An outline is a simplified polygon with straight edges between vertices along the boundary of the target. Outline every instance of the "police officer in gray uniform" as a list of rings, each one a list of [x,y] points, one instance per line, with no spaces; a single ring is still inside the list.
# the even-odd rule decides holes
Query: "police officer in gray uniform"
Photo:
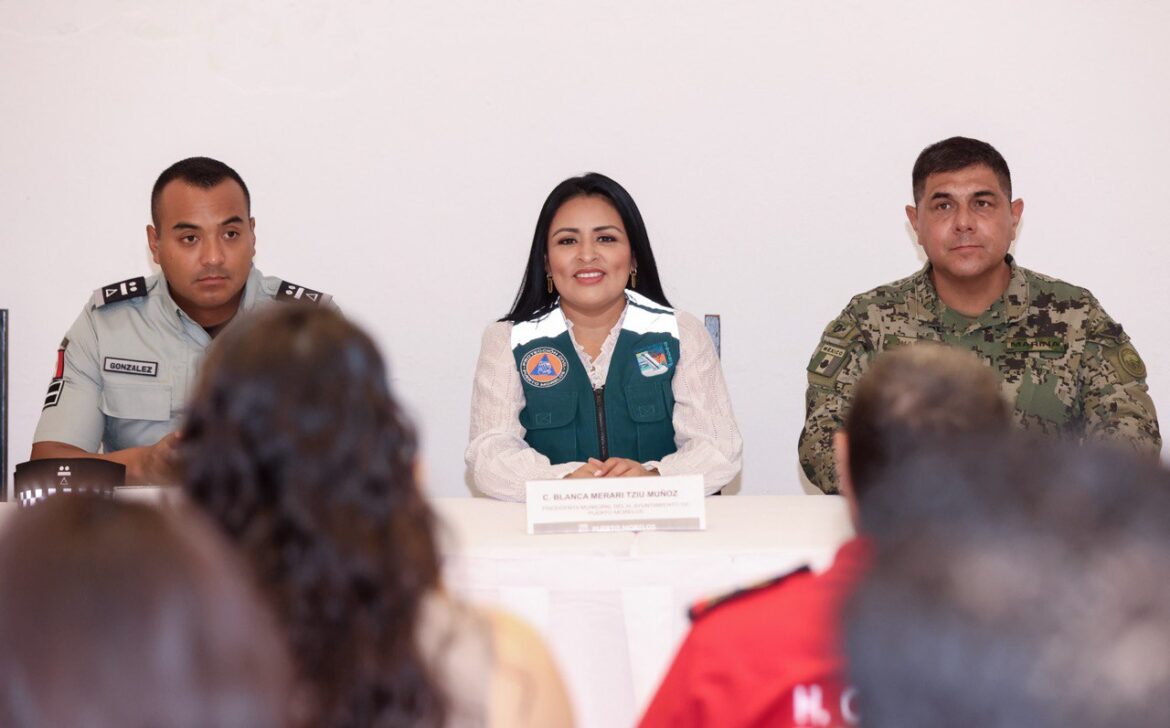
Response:
[[[117,282],[98,288],[58,348],[56,369],[34,437],[31,458],[98,457],[126,465],[128,483],[175,483],[175,447],[179,420],[207,345],[237,314],[277,298],[330,305],[329,295],[262,275],[252,264],[255,251],[255,221],[250,214],[250,195],[243,180],[231,167],[213,159],[198,157],[179,161],[160,174],[151,194],[152,224],[146,227],[150,251],[163,274]]]

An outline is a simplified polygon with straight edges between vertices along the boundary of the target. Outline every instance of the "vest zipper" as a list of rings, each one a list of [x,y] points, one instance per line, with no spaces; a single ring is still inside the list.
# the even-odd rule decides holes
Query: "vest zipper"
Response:
[[[604,461],[608,459],[608,443],[604,405],[604,385],[593,391],[596,409],[596,420],[598,433],[600,456],[600,460]]]

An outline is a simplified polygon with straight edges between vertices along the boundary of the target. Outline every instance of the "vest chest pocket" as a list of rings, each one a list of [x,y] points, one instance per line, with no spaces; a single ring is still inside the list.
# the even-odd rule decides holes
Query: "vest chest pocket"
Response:
[[[171,420],[171,388],[165,385],[139,386],[114,385],[106,384],[102,392],[100,408],[106,416],[128,420],[165,421]]]
[[[577,460],[577,433],[575,423],[578,407],[577,396],[568,394],[528,393],[526,395],[526,404],[519,417],[521,425],[526,429],[525,439],[528,444],[547,457],[553,464]]]
[[[662,385],[657,382],[628,384],[625,389],[628,412],[633,421],[639,423],[650,423],[660,421],[667,418],[667,406]]]
[[[673,398],[667,395],[669,382],[654,381],[628,384],[625,388],[628,415],[633,422],[636,433],[638,460],[642,462],[658,460],[676,450],[672,417]]]

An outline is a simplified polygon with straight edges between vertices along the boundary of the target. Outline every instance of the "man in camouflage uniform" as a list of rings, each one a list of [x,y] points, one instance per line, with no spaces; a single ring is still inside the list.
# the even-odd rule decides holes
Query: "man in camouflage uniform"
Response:
[[[837,319],[828,325],[809,364],[805,425],[799,439],[799,459],[810,481],[826,493],[838,492],[832,453],[832,437],[844,420],[855,384],[877,354],[891,347],[922,341],[934,341],[975,351],[998,375],[1005,394],[1014,405],[1015,420],[1022,428],[1071,437],[1113,440],[1154,456],[1161,450],[1161,440],[1155,410],[1145,382],[1146,367],[1121,326],[1112,320],[1089,291],[1017,266],[1008,252],[1023,210],[1023,200],[1011,200],[1010,172],[1001,154],[984,142],[955,136],[926,148],[916,161],[912,176],[915,205],[906,206],[907,216],[930,262],[915,275],[855,296]]]

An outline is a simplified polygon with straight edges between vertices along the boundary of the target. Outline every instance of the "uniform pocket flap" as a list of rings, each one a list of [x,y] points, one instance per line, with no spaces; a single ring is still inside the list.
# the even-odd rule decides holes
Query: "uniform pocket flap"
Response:
[[[528,430],[536,430],[563,427],[574,420],[577,408],[577,396],[569,394],[529,394],[526,402],[526,406],[520,415],[521,424]]]
[[[165,385],[145,386],[120,386],[107,384],[102,391],[100,408],[103,413],[111,417],[123,419],[157,421],[167,421],[171,419],[171,388]]]
[[[629,415],[633,421],[643,423],[665,420],[667,414],[666,403],[663,391],[663,385],[657,382],[639,383],[626,385],[625,390]]]

